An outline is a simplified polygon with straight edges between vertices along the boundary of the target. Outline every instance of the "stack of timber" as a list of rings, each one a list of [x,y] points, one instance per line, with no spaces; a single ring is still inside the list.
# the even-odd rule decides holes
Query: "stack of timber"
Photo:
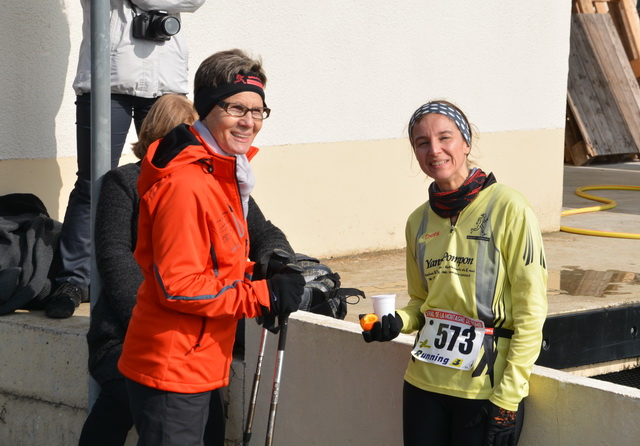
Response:
[[[615,162],[631,158],[637,158],[640,153],[640,90],[638,79],[633,69],[634,61],[639,61],[637,55],[640,48],[640,23],[637,10],[630,0],[613,0],[605,1],[575,0],[572,17],[569,68],[567,119],[565,135],[565,161],[577,165],[584,165],[596,160]],[[623,39],[627,42],[628,52],[623,44]]]
[[[640,80],[640,20],[635,0],[576,0],[573,5],[573,13],[600,14],[608,14],[611,18],[617,31],[624,49],[636,78]]]

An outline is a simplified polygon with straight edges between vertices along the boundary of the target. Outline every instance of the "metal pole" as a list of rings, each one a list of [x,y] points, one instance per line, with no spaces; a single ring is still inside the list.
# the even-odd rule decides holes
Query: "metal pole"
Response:
[[[110,75],[110,61],[109,48],[110,36],[109,32],[110,0],[91,0],[91,128],[91,160],[92,165],[91,216],[91,246],[90,305],[92,310],[100,294],[101,284],[96,264],[94,234],[94,228],[97,200],[100,191],[102,176],[110,169],[111,147]],[[97,398],[100,389],[97,383],[90,377],[89,388],[89,411]]]
[[[279,398],[285,347],[289,315],[284,315],[279,317],[279,328],[280,332],[279,337],[274,377],[271,402],[270,407],[265,446],[270,446],[273,444],[273,440],[278,402]]]
[[[248,446],[249,444],[252,433],[252,428],[257,400],[259,385],[261,379],[263,359],[266,346],[268,330],[263,327],[261,340],[258,353],[258,358],[255,372],[247,418],[245,430],[243,436],[243,446]]]

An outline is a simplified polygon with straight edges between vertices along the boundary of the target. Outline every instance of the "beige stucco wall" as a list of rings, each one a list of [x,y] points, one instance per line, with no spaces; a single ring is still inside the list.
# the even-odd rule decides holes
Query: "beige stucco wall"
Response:
[[[561,201],[564,123],[571,1],[504,2],[497,0],[470,2],[466,0],[389,2],[384,0],[328,1],[316,3],[289,1],[220,2],[209,0],[195,14],[183,14],[183,28],[190,46],[189,70],[193,74],[201,60],[217,50],[239,47],[263,58],[268,76],[267,101],[273,112],[255,143],[264,150],[254,161],[259,183],[254,193],[266,215],[286,231],[297,250],[321,256],[402,247],[404,222],[408,213],[426,198],[427,182],[411,159],[406,142],[406,124],[412,112],[427,99],[446,98],[461,106],[481,135],[476,148],[481,166],[496,173],[498,180],[519,189],[532,202],[544,231],[558,230]],[[54,217],[62,219],[69,192],[75,180],[75,115],[73,83],[81,34],[81,10],[78,0],[8,4],[0,17],[0,40],[12,44],[0,46],[0,192],[33,192],[40,195]],[[124,162],[133,160],[126,146]]]
[[[253,162],[258,182],[253,194],[267,217],[284,230],[296,250],[322,257],[368,251],[398,248],[404,246],[404,225],[408,214],[426,199],[429,182],[413,158],[407,140],[402,139],[263,147]],[[547,161],[556,157],[563,140],[563,130],[548,130],[489,134],[482,135],[474,151],[476,164],[495,174],[498,180],[523,192],[534,207],[544,231],[556,231],[559,224],[562,186],[562,164]],[[75,172],[75,157],[53,159],[0,161],[0,189],[3,193],[31,192],[42,198],[54,218],[62,219]],[[131,154],[123,158],[123,163],[136,161]]]

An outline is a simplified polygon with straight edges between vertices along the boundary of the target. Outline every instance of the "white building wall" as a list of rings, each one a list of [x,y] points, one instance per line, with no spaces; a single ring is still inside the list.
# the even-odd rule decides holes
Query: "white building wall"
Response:
[[[429,99],[446,98],[460,105],[482,136],[477,149],[483,169],[495,172],[498,180],[518,188],[530,199],[546,232],[558,229],[560,219],[564,124],[571,1],[502,2],[497,0],[403,1],[326,0],[321,2],[281,1],[220,2],[208,0],[195,14],[183,14],[183,29],[190,46],[190,82],[200,62],[215,51],[238,47],[263,58],[268,76],[267,101],[273,112],[255,143],[264,149],[255,162],[258,179],[256,195],[266,215],[285,230],[298,249],[321,256],[402,246],[405,217],[426,198],[427,182],[409,155],[405,128],[412,111]],[[75,179],[75,113],[73,85],[81,36],[81,7],[77,0],[8,3],[0,16],[0,93],[3,99],[0,126],[0,193],[33,192],[41,197],[54,217],[62,219],[68,194]],[[296,212],[281,203],[294,203]]]

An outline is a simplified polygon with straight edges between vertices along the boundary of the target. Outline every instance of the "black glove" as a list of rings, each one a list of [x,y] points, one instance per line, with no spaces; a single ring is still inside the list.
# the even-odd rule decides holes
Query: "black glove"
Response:
[[[267,279],[268,286],[270,291],[271,307],[267,312],[271,315],[287,315],[298,310],[304,293],[305,280],[301,272],[292,270],[286,266],[281,272],[274,274],[271,278]]]
[[[488,401],[480,410],[470,423],[464,427],[471,428],[478,426],[486,417],[486,437],[483,446],[516,446],[516,417],[517,411],[512,411],[504,409]]]
[[[253,280],[258,280],[267,279],[271,277],[282,270],[288,263],[292,263],[292,260],[287,252],[281,249],[275,249],[262,257],[256,264],[254,268],[254,276]]]
[[[375,322],[371,330],[362,332],[364,340],[368,343],[375,341],[384,342],[392,340],[398,336],[403,326],[402,319],[397,312],[393,315],[389,314],[382,317],[380,321]]]
[[[261,306],[263,315],[256,318],[256,321],[258,324],[263,326],[263,328],[269,330],[271,333],[276,334],[279,332],[280,327],[276,323],[276,315],[269,313],[269,309],[263,306]]]
[[[254,268],[253,280],[263,280],[271,277],[275,274],[283,270],[291,260],[288,253],[281,249],[275,249],[269,253],[262,256],[259,262],[257,262]],[[262,307],[263,315],[256,318],[256,322],[264,328],[277,335],[280,327],[276,325],[276,314],[271,312],[266,307]]]

